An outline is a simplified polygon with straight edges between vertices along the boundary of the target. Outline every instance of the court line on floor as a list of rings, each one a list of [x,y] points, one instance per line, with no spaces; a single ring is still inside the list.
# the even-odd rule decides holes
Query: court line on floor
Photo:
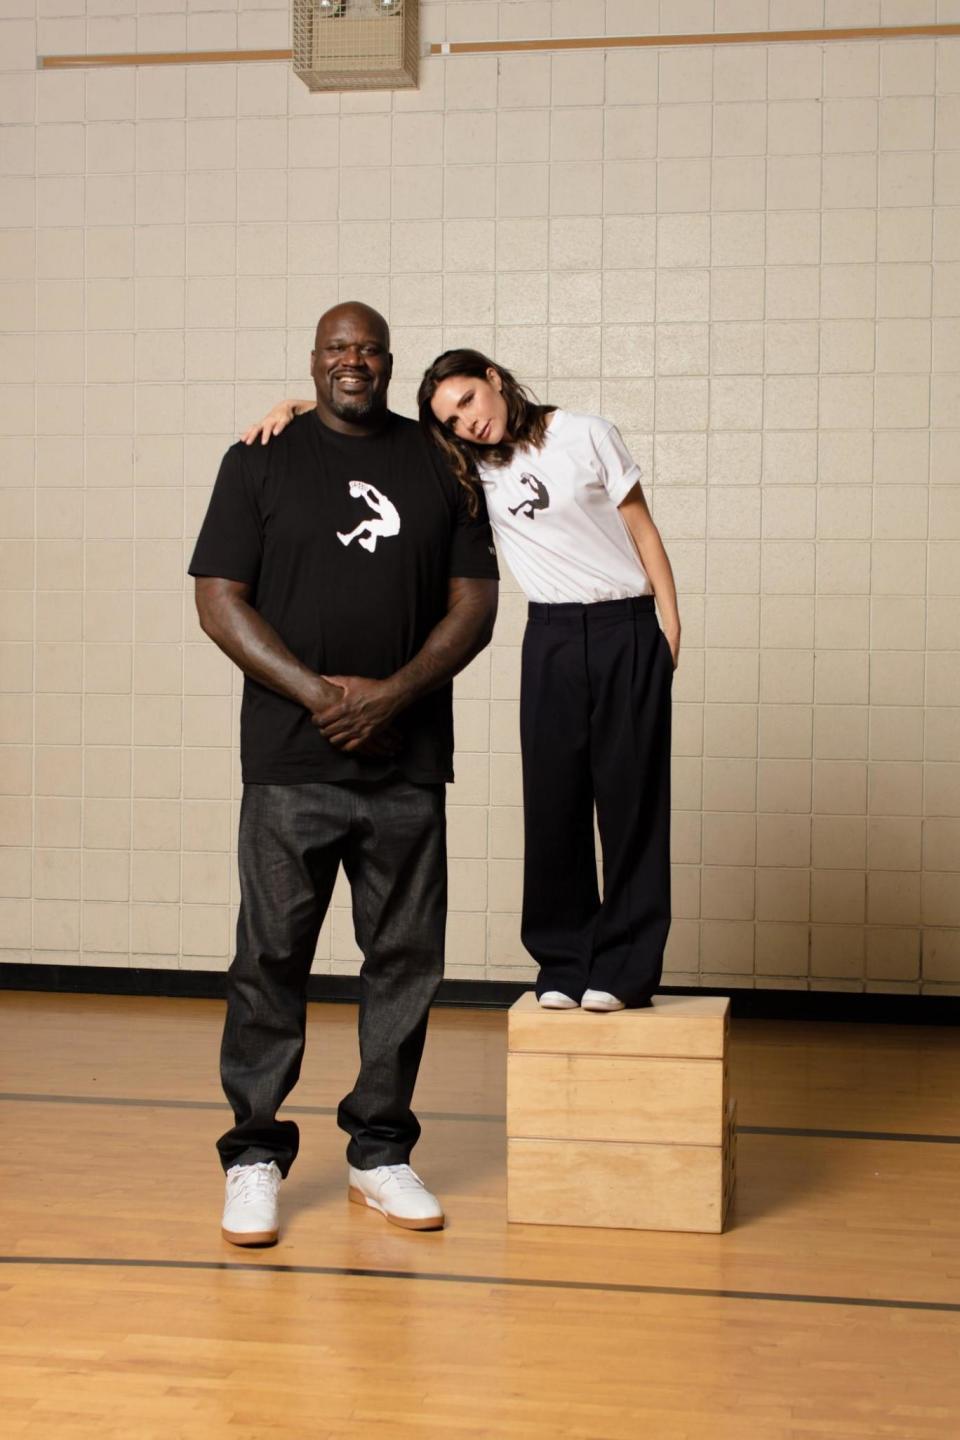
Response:
[[[90,1268],[116,1268],[219,1272],[246,1272],[422,1282],[429,1283],[473,1285],[504,1288],[721,1299],[960,1314],[960,1302],[946,1302],[781,1292],[754,1291],[608,1282],[597,1282],[435,1272],[402,1271],[373,1268],[283,1264],[260,1262],[196,1261],[132,1258],[0,1255],[0,1265]]]
[[[960,1135],[944,1135],[931,1133],[857,1130],[803,1127],[761,1126],[744,1125],[737,1123],[737,1134],[757,1134],[792,1137],[838,1139],[868,1141],[884,1141],[933,1144],[960,1145]]]
[[[960,1145],[960,1135],[804,1127],[762,1126],[738,1124],[737,1133],[743,1135],[756,1134],[800,1138],[813,1138],[953,1145]],[[225,1112],[227,1108],[223,1102],[209,1101],[51,1094],[19,1092],[0,1092],[0,1102],[62,1104],[67,1105],[196,1110]],[[420,1119],[435,1121],[443,1120],[498,1124],[506,1123],[504,1114],[418,1110]],[[338,1107],[291,1105],[284,1108],[284,1114],[335,1116]]]
[[[225,1101],[210,1101],[52,1094],[17,1092],[0,1092],[0,1102],[25,1103],[45,1103],[84,1106],[112,1106],[128,1108],[149,1108],[215,1111],[230,1113]],[[420,1119],[468,1121],[487,1123],[504,1123],[506,1115],[469,1112],[428,1111],[418,1109],[417,1113]],[[333,1116],[337,1114],[337,1106],[286,1105],[284,1115],[314,1115]]]

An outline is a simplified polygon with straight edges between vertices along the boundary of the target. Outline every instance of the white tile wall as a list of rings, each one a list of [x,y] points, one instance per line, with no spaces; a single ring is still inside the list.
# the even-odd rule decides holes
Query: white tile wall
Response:
[[[410,414],[420,370],[439,348],[464,342],[491,349],[545,397],[615,418],[640,459],[683,594],[684,658],[675,683],[674,920],[666,971],[673,982],[950,992],[960,988],[960,666],[958,646],[960,359],[960,39],[509,54],[426,59],[418,92],[310,95],[283,64],[35,72],[36,52],[283,46],[289,42],[286,0],[155,0],[84,7],[70,0],[6,0],[0,45],[0,957],[12,961],[223,968],[229,963],[235,880],[237,676],[199,632],[183,571],[222,449],[278,394],[304,391],[313,322],[337,298],[359,297],[386,310],[395,327],[395,407]],[[457,780],[450,790],[451,976],[529,979],[532,970],[518,938],[523,827],[516,715],[524,603],[507,574],[495,643],[456,683]],[[954,22],[956,6],[943,0],[423,0],[423,34],[431,40]],[[317,968],[343,974],[359,963],[342,881],[318,947]]]

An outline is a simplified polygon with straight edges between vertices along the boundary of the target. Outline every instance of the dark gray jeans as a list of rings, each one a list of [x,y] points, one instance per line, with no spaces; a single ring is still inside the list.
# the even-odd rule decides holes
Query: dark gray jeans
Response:
[[[363,955],[359,1019],[360,1071],[354,1088],[338,1107],[338,1125],[350,1135],[347,1160],[360,1169],[406,1162],[421,1130],[410,1107],[426,1034],[429,1008],[442,977],[447,893],[444,787],[393,779],[373,784],[246,785],[242,801],[239,836],[240,905],[236,954],[228,975],[227,1012],[221,1051],[221,1081],[236,1121],[217,1144],[223,1167],[274,1160],[285,1176],[299,1151],[299,1130],[292,1120],[277,1120],[277,1111],[299,1078],[305,1040],[306,986],[317,940],[341,861],[351,887],[355,933]]]

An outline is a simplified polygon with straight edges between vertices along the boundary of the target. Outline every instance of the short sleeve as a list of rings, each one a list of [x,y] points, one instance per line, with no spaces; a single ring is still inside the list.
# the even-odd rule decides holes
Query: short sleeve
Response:
[[[194,576],[216,577],[255,585],[259,576],[263,547],[263,524],[250,473],[238,446],[233,446],[224,456],[189,567],[189,573]]]
[[[478,579],[499,579],[498,563],[484,497],[477,489],[478,508],[475,515],[470,515],[470,496],[463,485],[455,482],[456,491],[454,528],[451,538],[449,574],[451,578]]]
[[[616,426],[610,425],[598,443],[597,450],[603,469],[602,480],[609,496],[617,507],[621,504],[635,485],[642,480],[641,470],[627,449]]]

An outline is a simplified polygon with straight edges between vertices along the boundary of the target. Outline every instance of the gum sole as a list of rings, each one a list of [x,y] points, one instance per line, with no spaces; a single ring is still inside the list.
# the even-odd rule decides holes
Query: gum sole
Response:
[[[231,1232],[221,1228],[221,1234],[223,1239],[236,1246],[261,1247],[270,1246],[277,1243],[278,1231],[251,1232],[247,1233],[241,1232]]]
[[[392,1216],[370,1200],[365,1194],[356,1187],[350,1186],[348,1190],[348,1199],[352,1203],[372,1209],[383,1216],[390,1223],[401,1228],[416,1231],[426,1231],[444,1229],[445,1219],[444,1215],[418,1220]]]

